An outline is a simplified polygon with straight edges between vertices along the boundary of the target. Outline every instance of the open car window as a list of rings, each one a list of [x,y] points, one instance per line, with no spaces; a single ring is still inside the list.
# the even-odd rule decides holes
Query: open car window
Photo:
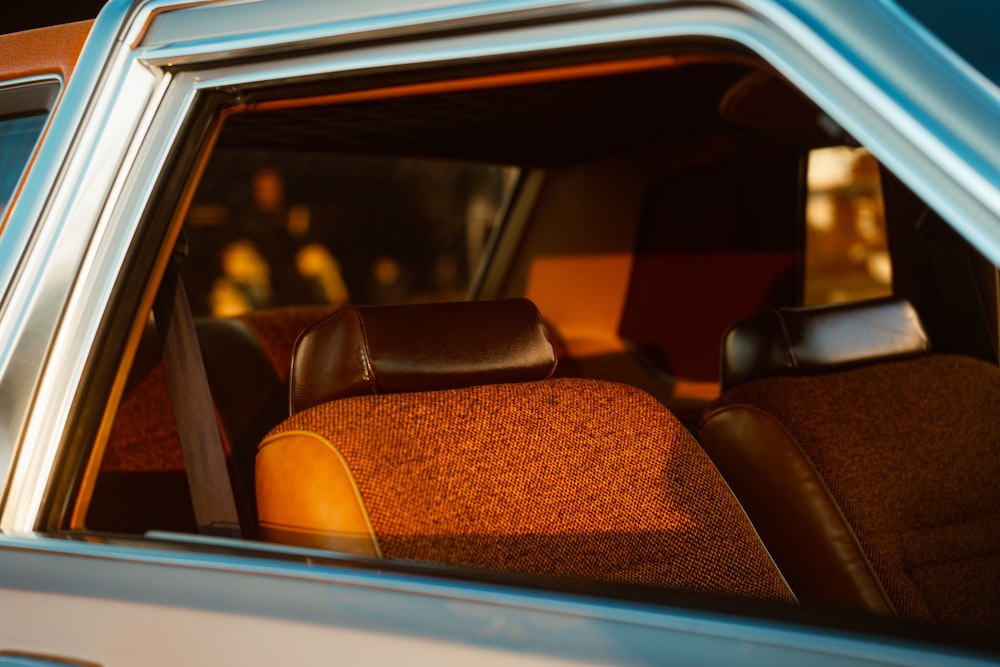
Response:
[[[763,312],[795,318],[811,305],[903,302],[919,323],[919,347],[891,351],[892,358],[951,355],[995,368],[998,354],[997,271],[874,154],[799,92],[767,60],[720,40],[665,41],[607,49],[555,50],[529,59],[497,56],[385,71],[272,73],[202,92],[175,148],[160,155],[165,165],[126,257],[104,329],[114,367],[93,381],[108,408],[82,413],[96,444],[59,471],[64,503],[50,502],[48,530],[69,536],[196,549],[213,540],[201,536],[183,444],[192,435],[177,415],[162,338],[150,306],[174,248],[187,247],[181,269],[212,400],[204,407],[218,424],[231,487],[240,516],[240,541],[216,540],[215,546],[326,566],[413,571],[447,578],[501,580],[662,601],[677,593],[767,600],[738,609],[752,613],[804,608],[822,614],[844,612],[837,590],[801,593],[765,524],[784,524],[782,511],[752,506],[711,450],[705,424],[731,403],[725,345],[736,325]],[[284,431],[308,431],[296,418],[296,381],[302,335],[346,305],[365,307],[527,299],[539,310],[538,334],[555,360],[541,382],[620,388],[643,395],[643,409],[621,408],[620,415],[655,413],[700,461],[694,479],[704,474],[737,517],[748,572],[760,566],[769,576],[739,581],[698,566],[698,586],[674,585],[664,561],[622,571],[546,570],[449,560],[455,551],[485,553],[516,542],[478,534],[472,548],[452,533],[379,537],[363,548],[289,538],[288,526],[263,526],[259,457],[263,445]],[[992,621],[963,603],[936,616],[911,601],[925,594],[940,599],[954,578],[982,576],[982,564],[935,567],[905,538],[872,537],[884,551],[856,557],[856,569],[872,573],[887,560],[914,576],[894,585],[882,611],[848,606],[852,624],[883,616],[989,633]],[[472,382],[457,399],[452,386],[399,390],[420,403],[412,412],[435,415],[441,406],[484,404],[504,382]],[[823,413],[797,429],[771,429],[811,437],[831,427],[834,441],[853,427],[831,413],[835,393],[794,394],[797,404]],[[621,553],[622,528],[587,528],[551,541],[579,553]],[[692,496],[707,497],[687,476],[622,448],[623,489],[653,468]],[[362,525],[377,532],[385,516],[408,516],[393,503],[380,515],[374,498],[406,498],[410,477],[371,494],[361,481]],[[519,453],[560,479],[565,461],[549,461],[544,436],[519,441]],[[666,523],[636,533],[694,533],[703,523],[682,508]],[[527,388],[502,408],[565,417],[558,401],[524,406]],[[771,356],[815,380],[809,358],[788,345]],[[829,514],[853,520],[879,501],[854,497]],[[363,401],[344,403],[333,406],[328,423],[352,422]],[[357,479],[378,468],[378,456],[360,461],[342,456]],[[906,410],[937,420],[941,408],[929,399]],[[398,435],[401,422],[380,412],[369,420]],[[388,327],[398,339],[425,331],[417,324]],[[487,449],[485,437],[461,442],[465,454]],[[891,413],[892,427],[912,427],[904,411]],[[478,460],[461,469],[463,483],[479,475]],[[990,543],[993,529],[976,524],[970,531]],[[838,372],[865,365],[853,358],[833,364]],[[430,546],[426,552],[392,549],[402,543]],[[452,496],[436,490],[431,505],[445,504]],[[661,488],[651,481],[647,496],[662,500]],[[429,339],[464,334],[458,325]],[[432,469],[416,478],[449,477]],[[949,537],[928,529],[938,545]]]

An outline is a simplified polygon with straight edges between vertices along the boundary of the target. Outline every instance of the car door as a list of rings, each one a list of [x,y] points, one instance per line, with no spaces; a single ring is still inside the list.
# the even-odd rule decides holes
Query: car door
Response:
[[[894,69],[909,58],[919,60],[927,76],[961,101],[953,126],[995,127],[994,99],[980,87],[950,83],[960,68],[925,54],[909,23],[868,6],[838,13],[818,3],[640,4],[558,2],[317,4],[267,0],[254,3],[111,3],[95,24],[0,238],[4,298],[0,324],[0,392],[4,397],[0,467],[5,476],[0,522],[0,656],[88,664],[363,661],[485,662],[726,663],[989,663],[978,638],[940,629],[928,645],[924,627],[821,609],[816,618],[797,609],[673,591],[591,586],[405,562],[384,562],[251,540],[204,536],[183,525],[115,523],[130,507],[110,504],[111,523],[94,530],[87,515],[104,488],[101,473],[137,367],[153,302],[185,224],[195,237],[211,228],[212,170],[221,172],[216,188],[235,187],[240,169],[217,159],[226,152],[291,149],[318,199],[370,163],[382,171],[421,166],[467,179],[450,201],[414,196],[414,204],[461,217],[454,237],[386,205],[388,226],[330,224],[329,244],[343,271],[343,286],[323,290],[329,304],[351,292],[390,301],[426,296],[425,279],[461,297],[535,296],[558,328],[562,313],[587,350],[615,354],[627,347],[616,330],[634,260],[645,186],[725,158],[742,159],[760,150],[785,172],[796,172],[795,150],[834,137],[861,141],[995,262],[1000,258],[994,199],[998,153],[961,135],[941,153],[924,147],[934,95]],[[783,132],[736,129],[713,106],[731,85],[761,70],[809,97],[810,127]],[[144,477],[139,489],[170,517],[186,510],[186,496],[175,506]],[[880,39],[899,49],[886,64],[874,57]],[[903,89],[895,98],[873,85],[882,76]],[[315,153],[369,159],[332,163]],[[970,163],[983,168],[976,180],[964,181]],[[852,17],[868,28],[854,33],[843,26]],[[531,291],[548,269],[547,293]],[[412,291],[397,287],[401,274],[411,277]],[[791,247],[762,248],[784,259]],[[697,280],[698,261],[680,279]],[[346,209],[355,217],[374,203]]]

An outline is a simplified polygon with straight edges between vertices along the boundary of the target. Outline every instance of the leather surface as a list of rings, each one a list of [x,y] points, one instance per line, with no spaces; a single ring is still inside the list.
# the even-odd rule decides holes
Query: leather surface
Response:
[[[85,40],[93,24],[92,20],[26,31],[0,37],[0,82],[28,76],[53,73],[68,78],[74,67]]]
[[[342,456],[329,440],[317,434],[301,431],[290,431],[269,438],[261,443],[257,457],[256,472],[260,535],[264,540],[381,558],[381,552],[365,507],[350,469]],[[325,502],[314,502],[320,497]]]
[[[770,414],[748,405],[734,405],[717,409],[708,416],[700,430],[700,442],[734,492],[800,603],[888,614],[896,613],[869,562],[836,502],[815,469],[794,440]]]
[[[556,361],[546,327],[534,305],[525,298],[501,301],[442,303],[395,306],[344,307],[304,332],[296,344],[290,378],[290,410],[292,414],[318,404],[351,396],[460,388],[472,385],[543,380],[552,374]]]
[[[857,539],[895,610],[903,618],[996,632],[1000,627],[1000,530],[1000,460],[996,455],[1000,426],[994,417],[1000,409],[1000,371],[995,364],[957,355],[930,354],[818,376],[775,377],[738,386],[723,394],[712,408],[753,405],[781,425],[820,476]],[[752,491],[759,495],[775,495],[779,482],[767,469],[781,457],[763,447],[789,448],[789,441],[743,430],[729,436],[729,446],[740,447],[737,437],[760,441],[742,448],[755,451],[764,463],[754,469],[768,481]],[[817,568],[815,577],[828,577],[827,571]],[[808,558],[809,548],[799,551]]]
[[[814,374],[847,369],[866,362],[918,355],[930,351],[928,338],[913,307],[904,299],[889,298],[860,302],[801,308],[768,308],[734,324],[723,336],[721,378],[722,390],[760,378],[783,375]]]

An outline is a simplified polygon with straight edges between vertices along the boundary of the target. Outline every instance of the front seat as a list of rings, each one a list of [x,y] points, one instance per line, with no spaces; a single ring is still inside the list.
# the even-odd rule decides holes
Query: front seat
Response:
[[[1000,435],[1000,368],[969,357],[930,354],[927,337],[913,308],[904,300],[891,298],[836,306],[768,309],[733,325],[723,338],[721,396],[707,412],[699,431],[701,442],[741,502],[801,602],[981,628],[1000,628],[1000,457],[996,456]]]
[[[382,558],[401,559],[567,579],[648,585],[789,601],[793,598],[739,506],[703,451],[673,415],[647,394],[628,386],[583,379],[548,379],[556,363],[544,324],[531,301],[521,300],[342,309],[302,334],[296,346],[291,376],[291,416],[260,444],[255,480],[261,533],[266,540]]]

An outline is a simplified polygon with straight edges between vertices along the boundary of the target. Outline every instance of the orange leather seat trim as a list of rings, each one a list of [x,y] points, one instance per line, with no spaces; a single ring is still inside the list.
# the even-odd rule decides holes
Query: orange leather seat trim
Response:
[[[261,536],[264,540],[376,557],[382,554],[363,500],[352,473],[344,457],[328,439],[318,434],[306,431],[288,431],[266,439],[261,443],[257,458],[256,479]],[[316,502],[316,498],[324,498],[325,502]]]

